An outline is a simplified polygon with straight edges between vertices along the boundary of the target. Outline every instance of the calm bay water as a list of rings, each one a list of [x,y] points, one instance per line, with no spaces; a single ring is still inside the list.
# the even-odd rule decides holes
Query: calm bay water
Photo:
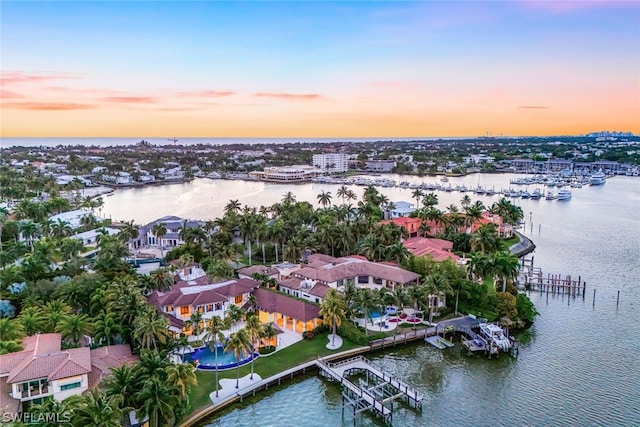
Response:
[[[375,363],[392,374],[404,378],[425,395],[425,404],[421,414],[402,408],[394,413],[394,426],[513,426],[640,426],[640,186],[637,178],[614,177],[603,186],[572,189],[573,199],[567,202],[516,200],[525,213],[525,232],[536,242],[535,263],[546,273],[580,276],[587,282],[587,297],[571,299],[533,293],[531,297],[541,315],[533,327],[520,336],[521,350],[517,360],[504,356],[497,360],[488,360],[479,356],[467,356],[459,346],[443,351],[421,344],[402,347],[370,356]],[[248,182],[199,179],[185,184],[121,190],[106,198],[102,214],[124,220],[134,219],[139,225],[168,214],[191,218],[210,219],[220,216],[229,198],[251,206],[269,205],[281,199],[288,190],[317,206],[316,196],[323,190],[335,193],[338,186],[321,184],[283,185]],[[261,394],[262,399],[227,410],[210,420],[211,426],[324,426],[353,425],[353,419],[348,409],[342,419],[340,390],[337,385],[313,376],[295,382],[280,390]],[[449,180],[453,186],[508,188],[512,175],[472,175]],[[411,200],[411,189],[380,188],[392,201]],[[438,192],[441,209],[452,203],[459,204],[463,194]],[[402,177],[390,175],[395,181],[436,182],[435,178]],[[365,413],[359,416],[357,425],[380,425],[378,421]],[[470,194],[471,198],[489,204],[498,198]],[[592,291],[597,288],[596,303],[592,307]],[[616,293],[620,290],[620,305],[616,308]],[[352,187],[360,197],[364,188]]]

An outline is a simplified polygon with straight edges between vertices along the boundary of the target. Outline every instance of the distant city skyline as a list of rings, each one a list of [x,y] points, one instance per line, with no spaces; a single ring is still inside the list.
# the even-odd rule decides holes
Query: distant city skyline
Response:
[[[640,2],[630,1],[538,1],[310,2],[150,2],[23,2],[3,1],[1,18],[2,66],[0,101],[1,137],[245,137],[322,138],[443,137],[580,135],[604,130],[640,134]]]

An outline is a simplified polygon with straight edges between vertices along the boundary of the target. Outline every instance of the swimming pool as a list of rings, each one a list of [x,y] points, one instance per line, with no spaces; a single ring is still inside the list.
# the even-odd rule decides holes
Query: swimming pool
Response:
[[[215,353],[211,351],[209,347],[207,346],[196,350],[192,353],[186,354],[183,357],[183,361],[188,362],[196,362],[198,369],[209,370],[216,370],[216,357]],[[257,352],[253,354],[253,357],[249,355],[239,363],[232,352],[224,352],[224,348],[220,346],[216,346],[217,358],[217,369],[220,370],[228,369],[237,367],[239,365],[243,365],[249,362],[254,358],[260,356]]]

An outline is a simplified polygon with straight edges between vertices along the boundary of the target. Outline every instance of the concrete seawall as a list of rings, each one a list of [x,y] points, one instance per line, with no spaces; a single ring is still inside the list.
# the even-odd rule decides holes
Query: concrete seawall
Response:
[[[515,234],[519,236],[520,241],[509,248],[512,255],[516,255],[519,259],[520,258],[534,251],[536,246],[530,239],[526,237],[521,233],[516,231]]]

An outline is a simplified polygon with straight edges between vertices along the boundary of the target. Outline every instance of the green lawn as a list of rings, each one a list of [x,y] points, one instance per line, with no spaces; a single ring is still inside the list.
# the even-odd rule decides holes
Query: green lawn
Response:
[[[325,356],[360,347],[356,344],[344,339],[343,346],[336,350],[330,350],[326,348],[328,332],[324,332],[311,340],[304,340],[266,357],[262,356],[256,359],[254,366],[255,373],[259,374],[263,379],[308,361],[314,360],[318,356]],[[198,381],[198,386],[192,389],[190,393],[190,401],[194,412],[211,404],[209,394],[215,390],[215,371],[205,371],[197,370],[196,374]],[[219,371],[219,379],[228,378],[236,379],[237,369]],[[240,368],[240,377],[250,374],[251,363]]]
[[[502,240],[502,244],[504,249],[507,250],[513,245],[518,243],[520,240],[519,236],[515,234],[509,239]]]

